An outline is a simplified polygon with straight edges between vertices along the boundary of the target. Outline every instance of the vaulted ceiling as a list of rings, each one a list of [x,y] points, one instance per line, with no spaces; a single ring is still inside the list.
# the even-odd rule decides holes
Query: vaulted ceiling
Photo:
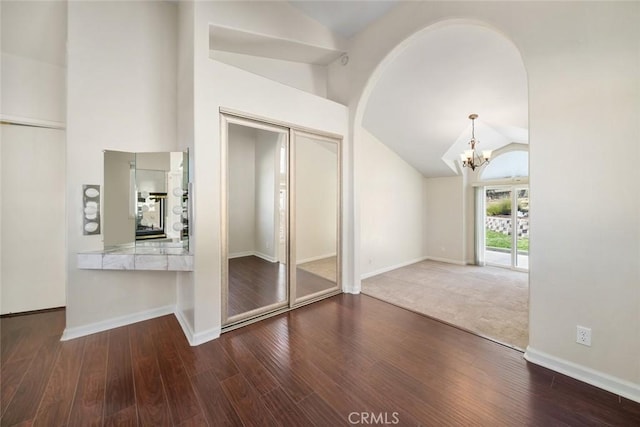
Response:
[[[527,83],[525,70],[517,48],[499,33],[483,26],[454,24],[418,34],[379,74],[367,103],[362,125],[378,139],[427,177],[450,176],[459,173],[456,164],[460,153],[467,148],[471,133],[469,115],[474,112],[480,116],[476,121],[476,138],[480,141],[479,150],[496,149],[512,143],[528,143]],[[351,37],[369,25],[402,2],[303,1],[291,3],[309,16],[343,36]],[[359,13],[364,4],[368,13]]]
[[[471,139],[471,121],[467,118],[472,112],[479,115],[475,125],[475,136],[480,142],[477,148],[481,150],[494,150],[514,142],[526,143],[528,122],[526,73],[517,49],[506,39],[495,31],[476,25],[453,25],[426,32],[419,36],[384,69],[374,87],[365,110],[363,124],[366,129],[427,177],[456,175],[455,163]]]

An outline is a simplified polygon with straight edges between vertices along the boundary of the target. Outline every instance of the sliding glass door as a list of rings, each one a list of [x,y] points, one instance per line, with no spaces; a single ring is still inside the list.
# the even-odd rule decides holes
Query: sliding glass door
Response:
[[[522,270],[528,270],[529,224],[529,192],[526,186],[496,186],[486,188],[485,192],[484,251],[484,259],[487,264],[512,268]]]
[[[519,269],[528,270],[529,266],[529,192],[528,188],[516,188],[516,206],[514,223],[516,224],[514,232],[514,236],[516,240],[515,263],[515,267]]]

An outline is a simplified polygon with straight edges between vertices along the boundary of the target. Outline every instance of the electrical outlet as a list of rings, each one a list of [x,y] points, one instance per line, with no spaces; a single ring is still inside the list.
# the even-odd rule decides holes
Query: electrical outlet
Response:
[[[591,334],[592,332],[590,328],[585,327],[578,325],[577,328],[577,333],[576,342],[583,345],[587,346],[591,346]]]

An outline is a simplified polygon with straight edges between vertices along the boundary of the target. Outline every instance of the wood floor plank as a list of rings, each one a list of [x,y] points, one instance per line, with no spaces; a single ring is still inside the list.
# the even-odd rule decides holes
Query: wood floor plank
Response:
[[[5,363],[10,361],[13,355],[24,342],[22,336],[26,334],[25,327],[20,329],[7,326],[7,319],[0,319],[0,367],[3,367]]]
[[[15,359],[10,362],[5,363],[0,370],[1,383],[0,392],[0,417],[4,414],[9,404],[14,397],[26,373],[28,368],[36,355],[35,351],[32,356],[28,358]]]
[[[312,393],[300,401],[298,405],[308,418],[317,426],[335,426],[346,425],[348,421],[331,407],[331,406],[315,393]]]
[[[138,426],[138,416],[136,406],[129,406],[117,412],[111,414],[105,417],[104,422],[104,427],[133,427]]]
[[[203,414],[199,414],[194,417],[184,421],[180,424],[179,423],[178,427],[208,427],[209,425],[206,420],[206,419]]]
[[[68,425],[71,427],[98,426],[102,425],[105,400],[105,394],[107,379],[107,357],[109,345],[109,335],[106,331],[87,337],[84,350],[82,366],[77,389],[71,410]]]
[[[291,363],[292,368],[308,384],[312,384],[314,392],[332,407],[340,416],[345,421],[351,412],[370,412],[378,410],[371,403],[364,400],[359,396],[347,393],[343,387],[333,381],[319,369],[310,362],[303,360],[293,360]]]
[[[131,361],[131,352],[128,327],[123,327],[109,331],[108,336],[107,374],[106,383],[104,415],[105,419],[130,407],[135,407],[136,403],[135,398],[135,392],[132,366]]]
[[[172,425],[171,416],[165,388],[162,379],[158,362],[158,353],[154,347],[152,331],[150,327],[151,322],[141,322],[129,327],[131,352],[131,361],[135,386],[135,400],[140,424],[152,426]]]
[[[390,402],[401,411],[405,411],[412,414],[423,422],[429,425],[461,425],[482,424],[479,420],[475,420],[460,411],[456,405],[442,406],[442,398],[438,395],[436,390],[421,388],[416,380],[399,370],[394,368],[385,362],[380,362],[371,369],[368,378],[371,385],[385,395]]]
[[[174,425],[178,425],[203,413],[181,359],[170,335],[165,333],[170,326],[165,318],[157,320],[153,336],[153,341],[164,386],[167,393],[167,397]]]
[[[265,407],[269,410],[271,414],[274,418],[278,425],[295,427],[296,426],[308,426],[313,424],[302,409],[292,401],[290,397],[280,388],[276,388],[268,393],[261,396],[260,398]]]
[[[9,426],[33,419],[35,416],[49,379],[52,373],[54,363],[57,358],[60,347],[59,337],[49,336],[44,339],[38,349],[34,358],[6,410],[0,420],[0,424]]]
[[[277,425],[275,421],[260,399],[260,395],[256,392],[241,374],[237,374],[222,381],[221,385],[228,399],[241,419],[244,426],[253,426],[258,427],[273,426]]]
[[[227,339],[225,336],[221,341],[223,347],[229,358],[233,360],[250,384],[256,389],[259,394],[265,394],[278,387],[278,382],[251,352],[241,340],[234,338]]]
[[[179,354],[186,372],[189,377],[202,373],[211,369],[211,362],[206,352],[198,351],[193,347],[189,343],[184,334],[177,320],[174,316],[164,316],[166,329],[166,333],[171,336],[171,338]]]
[[[242,426],[242,422],[235,410],[227,398],[215,374],[211,371],[206,371],[191,378],[204,411],[205,418],[211,426]]]
[[[237,336],[261,363],[266,370],[277,380],[281,388],[284,389],[296,403],[313,392],[313,390],[300,376],[291,366],[292,358],[285,339],[281,338],[274,340],[268,340],[268,336],[260,336],[261,329],[253,328],[250,333],[242,334],[236,334]]]
[[[59,354],[55,363],[49,380],[41,401],[33,423],[34,426],[57,426],[67,424],[81,369],[86,338],[79,338],[79,339],[68,341],[61,343]]]
[[[237,366],[233,360],[224,351],[219,340],[213,340],[196,347],[192,350],[202,358],[208,362],[209,369],[213,371],[219,380],[223,380],[239,373]]]

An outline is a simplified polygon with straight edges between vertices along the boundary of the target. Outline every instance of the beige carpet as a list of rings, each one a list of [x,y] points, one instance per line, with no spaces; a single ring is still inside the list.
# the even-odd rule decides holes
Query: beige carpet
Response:
[[[336,282],[337,260],[338,259],[334,256],[313,261],[297,265],[299,266],[297,267],[319,276],[327,279],[333,282]]]
[[[528,342],[528,274],[502,268],[492,267],[464,266],[430,261],[424,261],[368,278],[362,282],[362,293],[426,315],[513,347],[524,350]]]

